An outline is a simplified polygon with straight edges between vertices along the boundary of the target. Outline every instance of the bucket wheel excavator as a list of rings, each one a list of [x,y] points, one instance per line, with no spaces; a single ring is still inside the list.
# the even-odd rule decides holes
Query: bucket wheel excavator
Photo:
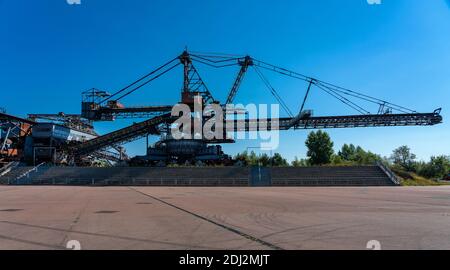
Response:
[[[92,89],[83,93],[81,117],[91,121],[111,121],[127,118],[142,118],[146,120],[78,144],[68,146],[67,150],[76,162],[93,153],[151,135],[162,137],[155,145],[148,147],[146,155],[133,159],[133,163],[151,165],[175,163],[184,164],[201,163],[205,164],[228,163],[232,160],[223,152],[220,145],[235,141],[226,135],[223,139],[209,139],[205,137],[176,140],[171,135],[170,130],[177,118],[170,113],[175,104],[151,106],[128,107],[121,103],[123,99],[175,69],[181,66],[182,76],[181,103],[191,108],[195,106],[196,100],[200,100],[202,106],[214,104],[224,108],[233,103],[246,74],[252,69],[258,76],[286,113],[286,117],[260,119],[224,117],[223,124],[235,127],[231,132],[248,132],[262,130],[319,129],[408,126],[430,126],[442,123],[441,108],[428,113],[423,113],[377,98],[264,62],[249,56],[228,55],[204,53],[192,53],[185,50],[182,54],[174,58],[113,94],[97,89]],[[198,64],[209,68],[218,69],[237,67],[238,71],[229,91],[226,100],[222,103],[214,97],[197,69]],[[303,81],[306,87],[304,96],[297,112],[293,113],[266,77],[267,72],[273,73]],[[317,91],[334,98],[339,102],[355,111],[354,115],[315,116],[311,110],[305,110],[305,106],[312,91]],[[377,112],[372,112],[362,103],[375,105]],[[210,119],[206,117],[201,119],[202,123]]]

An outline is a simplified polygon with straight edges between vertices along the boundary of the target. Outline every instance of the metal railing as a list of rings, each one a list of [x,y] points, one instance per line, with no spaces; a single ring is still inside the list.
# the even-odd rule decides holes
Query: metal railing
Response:
[[[26,177],[27,178],[31,177],[30,176],[30,173],[37,172],[38,172],[39,168],[43,166],[46,163],[44,162],[41,163],[20,175],[16,177],[16,178],[11,181],[12,180],[8,179],[8,183],[10,186],[11,182],[16,183],[20,180]]]
[[[401,185],[401,181],[400,180],[390,168],[380,161],[377,161],[376,164],[388,177],[395,185]]]
[[[9,163],[4,166],[0,168],[0,177],[5,175],[10,172],[13,168],[18,166],[19,164],[19,162],[11,162]]]
[[[98,178],[70,178],[66,177],[62,178],[58,177],[44,177],[41,179],[37,177],[26,184],[30,185],[62,185],[85,186],[248,186],[249,182],[248,178],[167,178],[163,177],[159,178],[127,178],[129,179],[117,178],[104,179]]]

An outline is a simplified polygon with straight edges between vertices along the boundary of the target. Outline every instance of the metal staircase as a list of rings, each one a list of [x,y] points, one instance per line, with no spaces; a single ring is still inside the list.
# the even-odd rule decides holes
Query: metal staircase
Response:
[[[43,173],[49,167],[43,166],[47,163],[40,163],[40,164],[34,167],[17,167],[8,174],[0,178],[0,182],[3,184],[14,185],[28,185],[32,184],[32,179],[39,174]]]
[[[401,181],[400,180],[390,168],[383,163],[379,161],[377,161],[376,164],[388,177],[392,182],[393,184],[398,186],[401,185]]]

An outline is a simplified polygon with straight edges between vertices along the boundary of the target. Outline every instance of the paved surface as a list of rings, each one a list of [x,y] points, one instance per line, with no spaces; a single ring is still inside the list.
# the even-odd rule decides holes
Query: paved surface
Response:
[[[84,249],[365,249],[368,240],[378,240],[384,249],[450,249],[450,187],[408,188],[256,188],[225,188],[113,187],[26,187],[0,186],[0,249],[64,249],[68,240],[78,240]]]

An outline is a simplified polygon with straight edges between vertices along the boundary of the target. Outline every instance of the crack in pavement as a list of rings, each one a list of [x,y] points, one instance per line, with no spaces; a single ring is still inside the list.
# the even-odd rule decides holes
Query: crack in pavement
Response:
[[[183,243],[178,243],[162,241],[154,240],[143,239],[131,237],[122,236],[105,234],[101,233],[93,233],[74,230],[68,231],[70,230],[43,226],[15,222],[0,220],[0,223],[14,225],[22,226],[41,229],[56,231],[63,232],[93,236],[110,238],[122,240],[135,241],[141,242],[150,243],[162,244],[170,246],[190,248],[211,249],[210,247],[197,245],[199,246],[181,244]],[[1,239],[1,234],[0,237]]]
[[[152,199],[162,203],[171,207],[189,214],[212,224],[220,227],[231,232],[239,235],[247,239],[258,243],[269,248],[276,250],[282,250],[282,248],[271,243],[265,241],[261,239],[245,233],[236,229],[233,228],[217,222],[213,220],[195,213],[175,205],[148,194],[140,191],[136,189],[130,187],[129,189],[141,194]]]
[[[23,243],[40,246],[42,247],[54,249],[63,250],[64,248],[60,246],[56,245],[52,245],[39,242],[32,241],[23,239],[15,238],[3,235],[0,235],[0,239],[3,239],[18,242]]]

